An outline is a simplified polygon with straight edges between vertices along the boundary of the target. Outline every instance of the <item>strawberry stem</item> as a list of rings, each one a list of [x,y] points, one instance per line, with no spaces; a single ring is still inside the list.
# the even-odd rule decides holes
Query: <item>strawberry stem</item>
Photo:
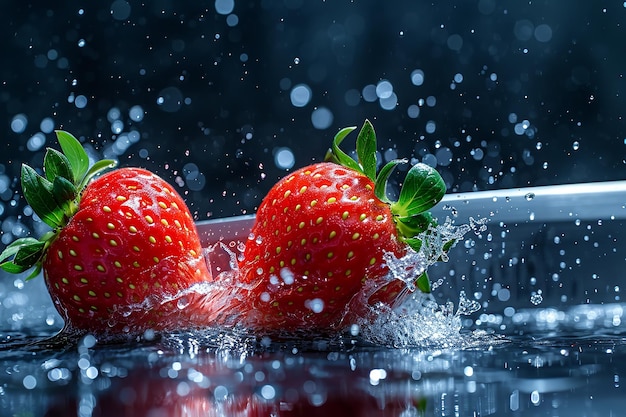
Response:
[[[35,169],[24,164],[21,171],[21,182],[24,198],[38,217],[52,229],[39,239],[28,237],[18,239],[6,247],[0,255],[0,268],[11,273],[22,273],[35,266],[34,270],[27,279],[33,278],[40,272],[45,251],[60,231],[79,208],[80,198],[82,192],[92,178],[105,170],[115,166],[116,162],[112,160],[106,160],[98,161],[90,167],[88,156],[80,142],[70,133],[63,131],[55,131],[62,152],[48,148],[44,157],[43,167],[44,176],[37,173]]]
[[[421,248],[422,242],[418,235],[429,230],[437,224],[428,211],[440,201],[446,192],[446,186],[440,174],[432,167],[423,163],[417,163],[409,169],[402,185],[397,201],[390,200],[386,192],[388,180],[394,168],[400,164],[407,163],[408,159],[398,159],[387,162],[377,174],[377,143],[375,131],[370,121],[366,120],[357,137],[356,144],[357,161],[340,149],[340,145],[343,141],[357,127],[348,127],[340,130],[335,136],[331,147],[327,152],[325,160],[336,163],[356,171],[370,178],[375,184],[374,190],[376,197],[389,205],[398,231],[398,237],[412,248],[417,251]],[[416,283],[419,289],[425,293],[430,292],[430,282],[425,272],[417,278]],[[450,244],[443,249],[450,249]]]

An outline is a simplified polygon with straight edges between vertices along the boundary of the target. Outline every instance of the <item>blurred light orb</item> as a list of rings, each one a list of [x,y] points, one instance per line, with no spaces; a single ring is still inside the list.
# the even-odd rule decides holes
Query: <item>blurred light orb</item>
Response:
[[[317,129],[323,130],[329,128],[332,124],[334,116],[332,112],[328,108],[324,107],[319,107],[313,111],[311,115],[311,119],[313,126]]]
[[[229,15],[234,9],[234,0],[216,0],[215,3],[215,8],[217,13],[223,15]]]
[[[296,107],[305,107],[310,101],[312,97],[312,90],[308,85],[304,84],[299,84],[294,86],[290,93],[290,97],[292,105]]]
[[[25,130],[28,124],[28,120],[26,115],[21,113],[14,116],[11,122],[11,130],[15,133],[23,133]]]
[[[280,147],[275,149],[274,154],[274,160],[275,164],[278,168],[285,169],[289,169],[293,167],[295,163],[295,158],[293,153],[291,149],[286,147]]]

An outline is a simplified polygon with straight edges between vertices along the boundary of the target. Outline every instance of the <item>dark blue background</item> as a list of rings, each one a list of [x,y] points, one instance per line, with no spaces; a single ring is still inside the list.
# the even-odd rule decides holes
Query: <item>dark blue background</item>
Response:
[[[5,145],[0,162],[0,197],[3,243],[32,231],[31,214],[20,197],[17,178],[22,161],[41,167],[45,146],[56,146],[53,133],[44,133],[45,143],[32,137],[53,127],[68,130],[81,138],[93,156],[116,156],[122,165],[142,165],[178,185],[199,220],[254,212],[266,190],[286,172],[274,161],[277,151],[287,149],[294,155],[294,169],[322,158],[336,130],[371,119],[378,133],[382,157],[404,156],[437,165],[451,192],[620,179],[625,179],[624,75],[626,51],[624,36],[626,9],[620,1],[527,2],[486,0],[457,2],[276,0],[235,1],[232,11],[228,0],[183,2],[161,0],[146,2],[117,0],[90,2],[48,2],[4,1],[0,3],[0,134]],[[388,80],[398,101],[392,110],[384,109],[380,100],[366,100],[373,87]],[[294,87],[304,83],[312,95],[304,107],[295,107],[289,97]],[[332,115],[332,122],[324,129],[314,127],[311,115],[320,108]],[[423,85],[415,85],[410,75],[417,69],[424,73]],[[141,109],[136,120],[128,111]],[[112,118],[111,109],[119,109],[119,116]],[[134,140],[114,149],[130,137]]]

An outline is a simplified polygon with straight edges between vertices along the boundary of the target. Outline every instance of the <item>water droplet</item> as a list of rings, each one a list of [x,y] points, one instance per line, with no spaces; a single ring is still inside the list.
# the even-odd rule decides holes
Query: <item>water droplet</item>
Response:
[[[294,283],[294,275],[292,271],[287,268],[282,268],[280,271],[280,275],[283,280],[284,284],[290,285]]]
[[[177,308],[181,310],[182,310],[189,306],[190,302],[189,298],[185,296],[181,296],[177,301]]]
[[[475,312],[480,310],[481,306],[478,301],[469,299],[464,291],[461,291],[459,296],[458,313],[460,315],[470,315]]]
[[[35,376],[31,375],[26,375],[23,379],[22,383],[25,388],[29,390],[36,388],[37,384],[37,380]]]
[[[531,192],[530,192],[526,194],[525,197],[526,200],[529,201],[533,200],[535,196],[535,194]]]
[[[315,313],[321,313],[324,309],[324,301],[318,298],[314,298],[316,299],[309,300],[304,304]]]
[[[534,305],[539,305],[541,302],[542,304],[543,299],[542,295],[538,293],[533,293],[530,298],[531,303]]]

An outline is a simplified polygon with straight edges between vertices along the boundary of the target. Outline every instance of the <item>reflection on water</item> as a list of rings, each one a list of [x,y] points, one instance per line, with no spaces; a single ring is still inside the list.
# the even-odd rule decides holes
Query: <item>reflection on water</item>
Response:
[[[579,316],[589,320],[593,308],[597,317],[608,317],[623,306],[589,306],[585,312],[560,312],[546,309],[524,312],[524,321],[510,326],[518,328],[507,337],[481,330],[462,333],[463,346],[443,346],[391,348],[371,345],[349,335],[331,340],[322,339],[305,342],[294,340],[275,341],[230,331],[208,330],[203,332],[165,335],[154,340],[139,340],[131,344],[103,345],[89,335],[77,342],[51,346],[43,337],[8,332],[1,334],[0,369],[0,415],[159,416],[190,415],[286,416],[295,415],[439,416],[533,415],[538,416],[621,415],[624,392],[622,379],[626,372],[626,340],[623,332],[604,319],[595,320],[596,331],[569,326]],[[555,337],[546,331],[548,324]]]

